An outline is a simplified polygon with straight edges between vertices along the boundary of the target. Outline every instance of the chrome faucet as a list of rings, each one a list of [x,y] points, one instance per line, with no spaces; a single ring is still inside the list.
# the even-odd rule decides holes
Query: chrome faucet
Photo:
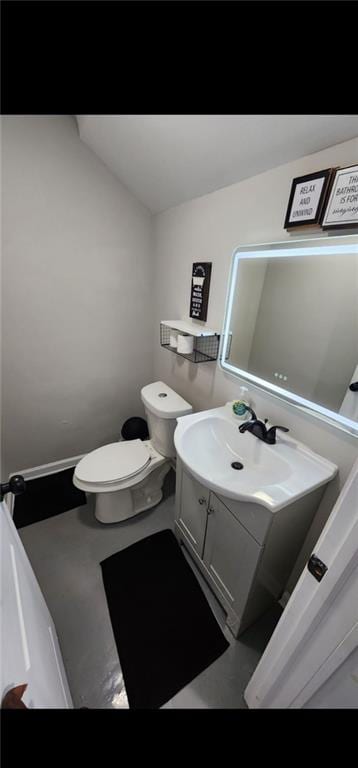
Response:
[[[251,414],[251,420],[246,422],[239,426],[239,431],[242,433],[248,431],[266,443],[271,444],[276,444],[276,430],[279,429],[285,432],[289,432],[289,429],[283,426],[275,425],[268,429],[266,428],[267,419],[263,422],[257,419],[255,412],[250,408],[246,408]]]

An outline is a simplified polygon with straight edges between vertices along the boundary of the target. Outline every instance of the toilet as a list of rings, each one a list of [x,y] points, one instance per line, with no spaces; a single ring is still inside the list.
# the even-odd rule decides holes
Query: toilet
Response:
[[[145,409],[150,439],[145,441],[138,439],[107,444],[91,452],[82,458],[75,468],[73,482],[76,487],[86,492],[95,494],[95,516],[102,523],[115,523],[123,521],[159,503],[162,497],[163,481],[171,466],[171,461],[176,457],[173,437],[177,418],[192,412],[192,406],[163,382],[159,381],[141,388],[141,398]]]

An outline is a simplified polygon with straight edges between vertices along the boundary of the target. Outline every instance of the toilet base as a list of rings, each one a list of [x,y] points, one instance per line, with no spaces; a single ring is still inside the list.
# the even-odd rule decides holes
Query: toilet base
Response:
[[[158,504],[162,498],[162,487],[164,479],[171,467],[170,461],[166,461],[153,471],[139,483],[123,490],[100,492],[96,494],[94,511],[96,519],[100,522],[106,524],[122,522]]]

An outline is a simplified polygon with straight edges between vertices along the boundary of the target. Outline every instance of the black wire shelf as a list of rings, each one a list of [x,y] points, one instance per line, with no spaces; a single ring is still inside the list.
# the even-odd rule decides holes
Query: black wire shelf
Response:
[[[160,343],[162,347],[177,355],[182,358],[186,359],[193,363],[212,362],[217,360],[219,352],[220,342],[220,334],[205,335],[199,336],[194,336],[194,347],[192,353],[186,353],[178,352],[177,348],[170,345],[170,334],[173,329],[169,326],[162,323],[160,325]]]

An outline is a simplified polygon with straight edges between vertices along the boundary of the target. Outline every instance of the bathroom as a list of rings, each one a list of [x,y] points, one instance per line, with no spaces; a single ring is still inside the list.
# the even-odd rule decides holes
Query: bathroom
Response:
[[[252,324],[253,293],[244,292],[239,305],[230,308],[230,287],[234,286],[234,264],[260,252],[262,260],[281,243],[292,249],[332,246],[357,248],[357,225],[324,230],[321,221],[302,228],[285,225],[294,180],[331,170],[324,182],[329,200],[335,171],[358,165],[358,117],[346,115],[28,115],[2,116],[2,280],[1,483],[20,473],[27,487],[22,495],[4,494],[13,537],[19,536],[53,622],[61,680],[35,687],[37,679],[46,679],[34,629],[24,598],[20,613],[19,660],[4,658],[2,697],[13,687],[27,685],[21,699],[28,708],[129,709],[126,680],[120,661],[121,651],[100,564],[122,551],[167,532],[205,598],[219,651],[206,659],[206,644],[198,629],[193,672],[190,665],[173,684],[174,692],[147,698],[149,708],[180,709],[250,709],[262,682],[253,683],[271,648],[271,638],[285,632],[286,605],[296,606],[294,591],[300,578],[304,589],[308,561],[357,462],[357,416],[335,417],[317,389],[300,380],[295,397],[285,396],[293,377],[287,367],[299,352],[291,348],[281,368],[275,360],[270,386],[256,362],[251,378],[229,369],[235,352],[242,363],[247,334],[234,333],[233,312],[243,312],[236,328]],[[251,415],[240,421],[231,406],[241,400],[248,403],[257,420],[289,429],[288,437],[277,429],[277,443],[295,440],[322,458],[330,470],[292,552],[277,599],[244,627],[228,623],[225,603],[205,575],[205,569],[176,533],[183,461],[173,446],[184,451],[184,427],[202,413],[226,408],[236,432]],[[263,696],[261,707],[356,707],[357,648],[355,644],[341,664],[304,697],[296,688],[283,703]],[[115,460],[128,462],[122,472],[130,484],[107,491],[110,458],[101,453],[103,476],[72,482],[72,474],[94,451],[114,444]],[[353,353],[357,337],[357,273],[354,266],[341,287]],[[11,517],[38,481],[44,481],[39,519],[23,520],[16,533]],[[211,265],[208,294],[203,295],[204,315],[191,314],[194,264]],[[153,411],[153,391],[166,412],[164,423],[172,429],[170,449],[163,453],[152,443],[153,419],[164,411]],[[332,331],[329,363],[321,359],[320,384],[341,364],[348,341]],[[132,509],[131,476],[139,470],[127,452],[134,439],[148,502]],[[218,345],[211,359],[194,360],[197,340],[208,328],[220,344],[226,338],[227,356]],[[57,511],[57,476],[64,472],[71,475],[68,491],[79,503]],[[306,340],[310,333],[309,296],[305,296],[292,323]],[[148,492],[145,449],[150,443],[160,476]],[[133,645],[134,658],[126,658],[128,682],[133,666],[148,665],[148,648]],[[281,314],[269,354],[272,360],[285,339]],[[240,433],[243,445],[273,452],[257,435]],[[322,294],[338,261],[349,257],[329,252]],[[123,436],[122,429],[134,417],[142,420],[133,435]],[[245,482],[245,458],[243,470],[232,474],[239,489]],[[358,377],[349,360],[345,388]],[[193,475],[202,488],[206,469]],[[312,371],[318,358],[314,347],[309,356]],[[226,494],[221,490],[208,479],[210,493]],[[274,304],[290,309],[283,295]],[[206,432],[199,443],[205,460]],[[128,687],[144,684],[138,674]],[[171,333],[169,340],[161,335],[164,325]]]

